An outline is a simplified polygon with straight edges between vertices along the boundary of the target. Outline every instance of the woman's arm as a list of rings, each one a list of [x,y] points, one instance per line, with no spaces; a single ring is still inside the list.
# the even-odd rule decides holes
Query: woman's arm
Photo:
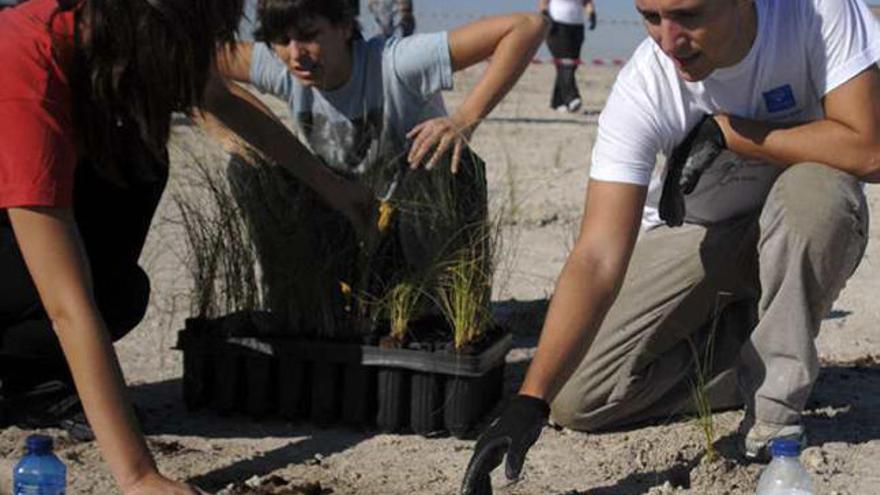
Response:
[[[59,340],[70,369],[85,412],[103,455],[119,486],[126,495],[141,494],[194,494],[198,492],[183,484],[172,482],[159,475],[154,461],[139,430],[126,394],[122,373],[106,329],[93,297],[89,266],[71,210],[45,207],[9,208],[8,214],[22,255]]]
[[[219,63],[219,73],[212,77],[206,90],[204,107],[195,114],[201,125],[228,150],[235,152],[248,147],[259,153],[271,163],[283,167],[304,184],[312,189],[330,206],[345,215],[362,238],[368,238],[375,232],[374,223],[378,210],[377,202],[369,190],[356,182],[348,180],[332,172],[293,135],[268,108],[247,91],[227,79],[241,80],[244,76],[239,63],[239,69],[224,73],[229,68]]]
[[[506,95],[529,65],[545,36],[549,23],[542,15],[519,13],[482,19],[449,33],[449,51],[453,71],[458,71],[491,58],[487,70],[451,117],[429,120],[413,128],[407,136],[414,140],[408,159],[411,166],[417,166],[433,151],[426,168],[432,167],[446,151],[453,147],[453,171],[456,167],[461,147],[479,123]]]

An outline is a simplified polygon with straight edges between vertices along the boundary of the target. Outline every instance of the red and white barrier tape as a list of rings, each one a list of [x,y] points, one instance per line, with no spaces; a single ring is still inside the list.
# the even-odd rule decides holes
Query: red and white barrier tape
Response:
[[[565,59],[553,58],[549,59],[533,58],[532,64],[540,65],[541,64],[553,64],[561,66],[578,66],[582,65],[603,66],[613,66],[618,67],[623,66],[626,62],[626,60],[618,58],[609,59],[601,58],[595,58],[589,61],[578,59]]]
[[[421,11],[416,5],[416,19],[422,18],[441,19],[456,19],[473,20],[481,18],[484,14],[453,12]],[[641,20],[633,19],[604,19],[600,14],[598,21],[598,25],[631,26],[640,28],[643,24]],[[498,13],[490,13],[489,15],[493,15]]]

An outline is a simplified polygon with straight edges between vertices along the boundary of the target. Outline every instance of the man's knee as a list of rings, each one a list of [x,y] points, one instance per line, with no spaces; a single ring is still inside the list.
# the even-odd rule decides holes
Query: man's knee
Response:
[[[825,165],[814,163],[803,163],[792,166],[779,176],[771,191],[762,216],[775,215],[784,215],[784,219],[794,228],[804,229],[804,235],[815,229],[827,229],[829,224],[843,221],[852,227],[852,220],[863,214],[864,197],[858,179],[851,175]]]
[[[777,226],[783,225],[787,233],[793,233],[803,239],[820,244],[837,243],[851,238],[854,234],[866,239],[867,211],[864,195],[856,177],[825,165],[813,163],[804,163],[792,166],[779,177],[771,190],[761,216],[762,231],[768,231]]]
[[[603,421],[600,412],[603,408],[608,406],[607,401],[598,397],[590,397],[576,387],[564,386],[551,404],[551,419],[554,424],[573,430],[582,431],[594,431],[606,426],[607,421]]]
[[[574,430],[584,431],[590,429],[585,418],[587,416],[583,410],[583,406],[582,401],[572,395],[561,392],[551,404],[551,421],[557,425]]]

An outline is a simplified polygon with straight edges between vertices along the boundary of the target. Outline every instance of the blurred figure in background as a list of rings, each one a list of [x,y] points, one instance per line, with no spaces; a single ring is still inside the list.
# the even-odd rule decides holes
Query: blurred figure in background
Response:
[[[582,102],[575,78],[575,73],[580,60],[580,53],[584,38],[584,22],[586,13],[589,29],[594,31],[597,19],[593,0],[539,0],[539,11],[553,21],[547,39],[547,45],[554,59],[557,73],[551,100],[551,107],[562,112],[576,112],[581,106]]]
[[[415,24],[413,9],[412,0],[368,0],[368,7],[380,29],[383,36],[387,38],[392,36],[405,37],[410,35],[414,32]]]

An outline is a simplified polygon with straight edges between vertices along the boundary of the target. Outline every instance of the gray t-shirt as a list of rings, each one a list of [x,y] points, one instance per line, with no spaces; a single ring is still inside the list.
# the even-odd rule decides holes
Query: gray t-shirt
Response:
[[[298,134],[330,167],[347,175],[361,176],[363,181],[376,183],[364,176],[382,175],[385,180],[376,177],[380,182],[388,181],[389,173],[398,167],[394,163],[406,154],[406,133],[419,123],[430,118],[447,115],[440,91],[452,88],[453,81],[447,34],[441,32],[401,38],[357,40],[353,43],[353,68],[351,78],[344,86],[332,91],[324,91],[301,85],[267,44],[257,42],[253,47],[250,75],[251,82],[261,92],[273,94],[287,102]]]

